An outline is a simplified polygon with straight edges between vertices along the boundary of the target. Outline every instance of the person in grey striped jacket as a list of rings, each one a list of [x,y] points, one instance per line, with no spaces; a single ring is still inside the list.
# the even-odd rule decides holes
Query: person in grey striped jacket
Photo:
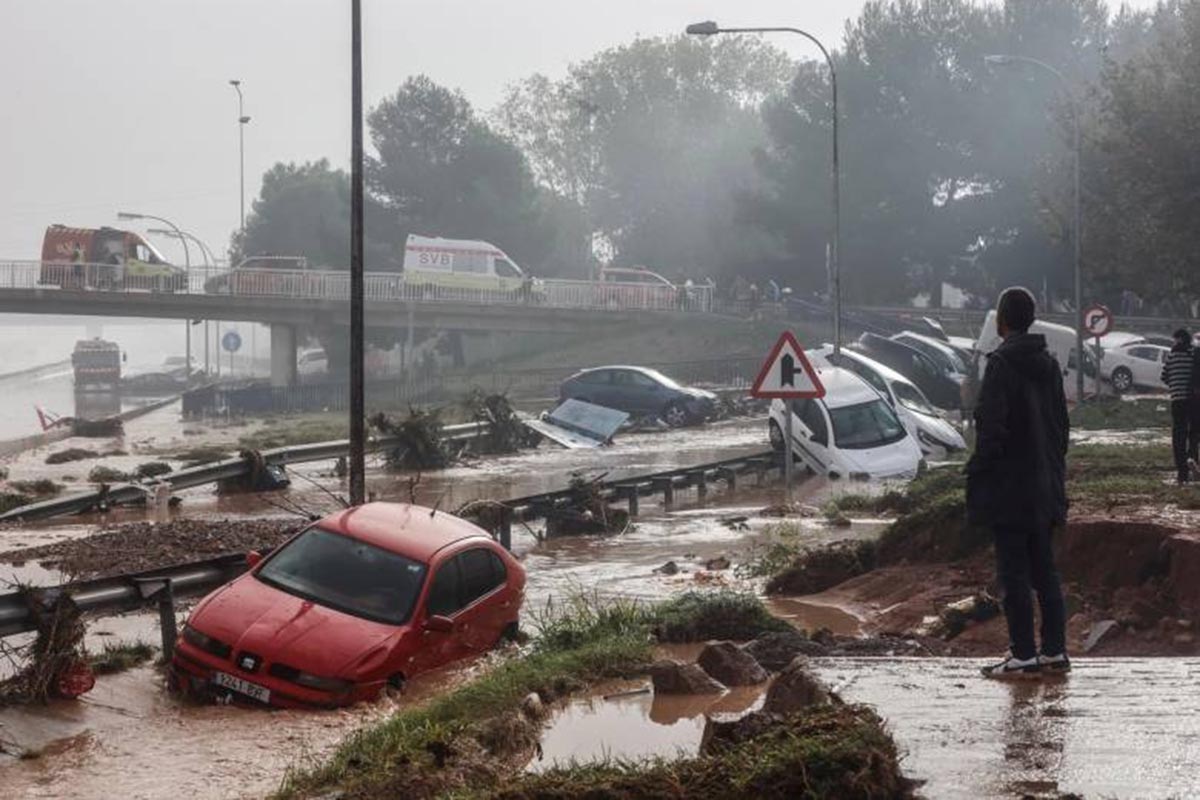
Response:
[[[1192,407],[1195,402],[1192,397],[1194,358],[1190,332],[1182,328],[1174,332],[1175,343],[1168,354],[1161,376],[1170,393],[1171,405],[1173,454],[1179,483],[1187,483],[1190,478],[1191,468],[1188,461],[1195,461],[1200,435],[1200,428]]]

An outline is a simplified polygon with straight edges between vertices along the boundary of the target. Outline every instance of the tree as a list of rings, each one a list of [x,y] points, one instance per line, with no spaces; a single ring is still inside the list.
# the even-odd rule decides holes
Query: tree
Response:
[[[1200,2],[1176,2],[1159,7],[1149,27],[1151,47],[1124,63],[1111,63],[1106,70],[1095,98],[1094,122],[1085,141],[1085,252],[1089,279],[1112,300],[1124,289],[1131,289],[1174,313],[1193,313],[1189,307],[1200,294],[1200,271],[1195,267],[1200,247],[1200,195],[1195,187],[1200,186],[1200,101],[1195,88],[1200,80]]]
[[[372,193],[394,220],[389,232],[399,252],[408,233],[459,238],[483,239],[503,248],[521,264],[543,267],[556,247],[556,233],[545,220],[553,212],[558,222],[565,210],[536,185],[524,154],[477,117],[463,94],[439,86],[423,75],[408,79],[394,95],[381,102],[369,115],[371,138],[377,155],[368,160],[366,175]]]
[[[724,39],[713,43],[681,37],[666,39],[644,39],[602,52],[569,68],[567,76],[556,82],[537,74],[513,88],[496,114],[501,129],[524,149],[542,185],[582,206],[597,251],[618,263],[643,263],[670,275],[711,275],[754,257],[738,233],[735,194],[755,183],[751,151],[764,138],[756,110],[763,97],[783,91],[794,67],[782,53],[753,39]]]

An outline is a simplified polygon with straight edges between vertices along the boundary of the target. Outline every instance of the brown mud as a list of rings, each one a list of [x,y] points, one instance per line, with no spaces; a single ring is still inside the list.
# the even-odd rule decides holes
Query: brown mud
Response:
[[[1093,628],[1105,620],[1114,620],[1118,626],[1089,652],[1096,655],[1147,656],[1194,655],[1200,651],[1197,623],[1200,618],[1200,534],[1158,523],[1086,518],[1073,520],[1057,535],[1057,558],[1068,606],[1068,648],[1079,653]],[[989,547],[963,559],[925,563],[904,559],[878,567],[799,600],[812,605],[835,607],[860,618],[863,631],[870,634],[911,635],[950,605],[983,592],[999,597],[991,551]],[[992,656],[1008,648],[1008,635],[1002,614],[985,621],[968,623],[963,631],[935,650],[947,655]]]

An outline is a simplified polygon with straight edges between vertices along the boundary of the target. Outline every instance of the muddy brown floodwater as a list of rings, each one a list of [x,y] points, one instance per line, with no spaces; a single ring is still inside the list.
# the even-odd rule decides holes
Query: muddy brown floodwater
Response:
[[[144,668],[99,679],[96,689],[80,702],[58,702],[44,708],[0,709],[0,750],[0,782],[10,796],[77,799],[185,795],[194,799],[262,796],[277,787],[288,769],[326,754],[353,730],[394,710],[391,700],[328,713],[267,712],[239,708],[183,705],[165,691],[158,671]],[[715,486],[702,506],[688,492],[677,496],[678,510],[670,513],[645,502],[638,523],[622,536],[562,539],[542,542],[518,527],[513,541],[529,572],[527,612],[580,590],[651,599],[693,587],[741,583],[730,570],[707,572],[701,562],[719,554],[738,558],[774,519],[757,518],[755,510],[781,501],[778,487],[745,487],[734,496]],[[584,469],[590,474],[631,475],[762,451],[766,443],[763,420],[740,420],[694,430],[628,437],[601,451],[538,450],[423,476],[417,487],[418,500],[450,509],[479,497],[509,497],[562,487],[573,470]],[[177,514],[203,518],[279,514],[253,497],[219,498],[207,490],[191,490]],[[153,639],[154,615],[138,614],[95,621],[88,646],[97,646],[105,640]],[[0,531],[0,550],[13,541],[33,543],[86,534],[95,528],[74,521]],[[437,691],[471,673],[469,664],[421,677],[410,683],[413,693]],[[407,476],[372,472],[371,487],[383,498],[408,499]],[[829,528],[817,520],[804,520],[805,534],[816,542],[872,533],[877,523],[850,530]],[[314,507],[328,497],[301,478],[287,495]],[[797,495],[817,503],[830,487],[815,479],[801,486]],[[305,473],[336,491],[339,480],[321,475],[330,465],[307,465]],[[719,519],[732,515],[748,517],[749,530],[728,528]],[[682,572],[670,577],[653,571],[667,560],[676,560]],[[23,751],[39,758],[16,759]]]

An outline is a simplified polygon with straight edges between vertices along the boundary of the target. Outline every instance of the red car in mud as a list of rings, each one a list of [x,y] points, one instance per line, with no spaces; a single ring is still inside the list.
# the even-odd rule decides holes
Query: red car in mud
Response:
[[[514,635],[524,595],[525,571],[519,562],[484,531],[461,518],[415,505],[372,503],[325,517],[263,558],[250,553],[251,570],[203,599],[192,612],[178,640],[171,670],[172,684],[183,692],[284,707],[333,707],[373,698],[386,684],[399,685],[417,673],[490,649],[503,637]]]

